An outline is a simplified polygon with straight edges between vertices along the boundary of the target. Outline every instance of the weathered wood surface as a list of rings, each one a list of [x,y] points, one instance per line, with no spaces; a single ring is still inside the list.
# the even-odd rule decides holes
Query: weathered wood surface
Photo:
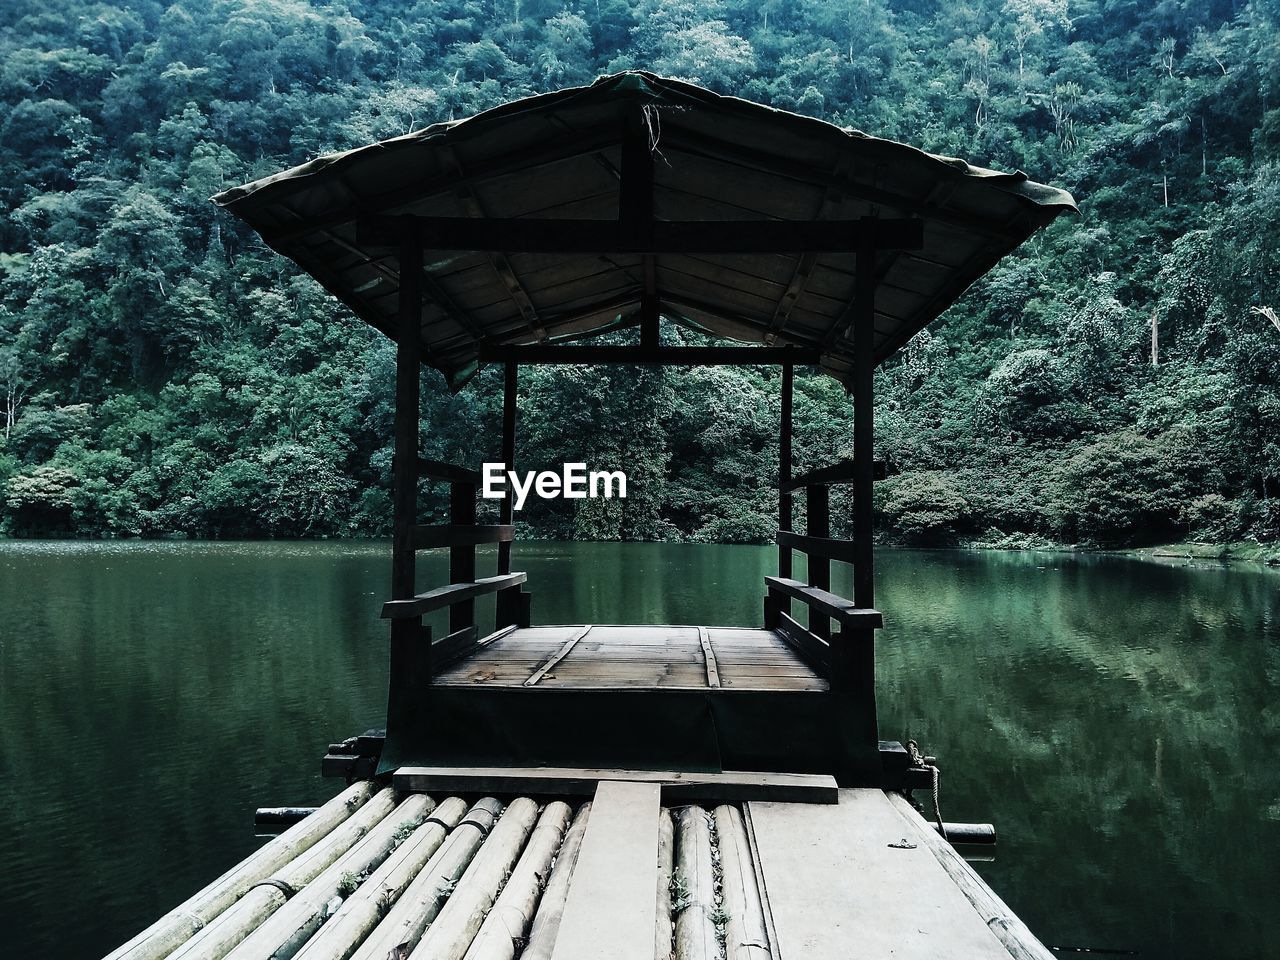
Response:
[[[544,808],[518,862],[468,948],[464,960],[515,960],[518,948],[524,942],[553,862],[570,822],[572,810],[566,803],[555,801]]]
[[[719,674],[717,659],[709,639],[709,630],[705,627],[698,627],[699,641],[702,649],[705,665],[707,686],[712,688],[721,686]]]
[[[833,776],[820,774],[765,773],[744,771],[702,772],[628,770],[544,767],[437,767],[405,766],[393,773],[393,783],[398,790],[430,792],[438,794],[461,793],[528,794],[558,796],[591,796],[602,782],[652,784],[659,788],[664,802],[741,802],[752,799],[811,804],[835,803],[840,793]]]
[[[670,811],[664,808],[659,812],[657,898],[654,960],[671,960],[674,949],[674,932],[672,908],[671,885],[674,873],[674,825]]]
[[[163,960],[235,902],[256,884],[316,845],[371,798],[377,790],[376,784],[363,780],[330,800],[301,822],[284,832],[111,953],[105,960]]]
[[[816,636],[786,613],[779,611],[776,634],[781,638],[817,673],[826,674],[830,673],[832,657],[829,642]]]
[[[226,960],[290,960],[322,925],[328,904],[340,895],[349,878],[360,877],[377,869],[393,852],[403,831],[415,831],[435,809],[436,801],[423,794],[414,794],[400,803],[351,849],[295,893],[263,923],[226,955]]]
[[[521,628],[483,644],[439,671],[434,682],[441,685],[559,688],[638,687],[826,691],[829,685],[781,635],[769,630],[725,627],[568,625],[552,627]]]
[[[394,790],[384,788],[336,828],[307,850],[254,885],[232,905],[202,928],[171,955],[178,960],[220,960],[289,901],[289,892],[302,889],[355,846],[394,810],[398,798]]]
[[[502,810],[501,804],[495,798],[485,797],[474,804],[448,838],[402,894],[383,920],[352,956],[352,960],[385,960],[395,950],[404,946],[404,957],[418,943],[428,925],[436,918],[445,902],[474,858]]]
[[[373,930],[444,842],[451,830],[459,823],[467,808],[461,799],[451,796],[432,811],[430,817],[413,832],[360,887],[351,894],[296,956],[296,960],[346,960]]]
[[[709,817],[704,809],[695,805],[682,808],[677,815],[674,894],[676,898],[673,908],[675,915],[675,960],[719,960],[719,947],[713,917],[716,909],[714,872]]]
[[[748,807],[759,857],[759,863],[777,936],[775,960],[847,960],[855,944],[859,956],[919,960],[1010,960],[1007,951],[909,823],[904,820],[883,791],[876,789],[841,789],[839,804],[824,806],[750,802]]]
[[[536,685],[539,680],[548,675],[555,666],[571,653],[573,649],[592,629],[592,625],[585,625],[574,633],[554,654],[541,664],[528,679],[523,682],[526,687]]]
[[[1051,960],[1054,956],[1010,909],[953,847],[899,794],[887,794],[894,807],[913,832],[908,837],[929,849],[955,885],[969,901],[985,924],[1001,942],[1014,960]]]
[[[526,796],[511,801],[470,865],[409,956],[409,960],[461,960],[495,901],[529,837],[538,814],[538,805]]]
[[[813,610],[838,620],[842,626],[853,629],[878,628],[883,625],[881,613],[873,609],[857,607],[854,602],[799,581],[777,577],[766,577],[765,582],[769,589],[805,603]]]
[[[655,893],[657,884],[660,789],[657,783],[604,781],[597,788],[552,956],[553,960],[653,960],[657,910]]]
[[[569,828],[557,854],[547,883],[530,928],[528,939],[520,960],[550,960],[557,939],[572,876],[575,870],[592,804],[588,801],[582,805]]]
[[[721,805],[715,809],[714,814],[720,859],[723,912],[726,918],[725,943],[726,960],[772,960],[763,907],[753,863],[750,844],[741,810],[735,806]]]
[[[528,576],[523,572],[514,572],[465,582],[449,584],[406,599],[395,599],[384,603],[381,615],[383,619],[398,619],[418,617],[437,610],[526,582]]]

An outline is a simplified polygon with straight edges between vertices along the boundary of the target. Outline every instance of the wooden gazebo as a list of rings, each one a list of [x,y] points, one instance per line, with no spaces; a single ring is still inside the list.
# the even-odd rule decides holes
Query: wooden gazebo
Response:
[[[391,625],[391,683],[385,745],[368,735],[328,758],[329,767],[353,776],[379,755],[382,774],[408,767],[538,766],[820,772],[860,785],[884,781],[875,710],[873,636],[882,621],[872,598],[873,371],[1002,257],[1074,203],[1066,192],[895,143],[641,72],[628,72],[305,164],[215,197],[364,319],[397,341],[392,597],[382,610]],[[511,569],[511,502],[496,526],[475,525],[476,472],[471,467],[425,461],[419,454],[419,372],[424,363],[440,370],[456,390],[485,362],[506,365],[502,456],[513,465],[519,366],[554,363],[781,364],[779,571],[766,582],[763,630],[705,626],[532,626],[524,574]],[[814,364],[848,385],[854,405],[853,459],[803,476],[791,476],[790,451],[792,368]],[[452,484],[452,523],[440,527],[417,524],[417,490],[423,479]],[[852,484],[853,540],[830,539],[826,491],[831,483]],[[415,582],[415,552],[448,546],[451,583],[422,593]],[[671,347],[659,341],[659,317],[749,346]],[[852,601],[829,593],[831,560],[853,564]],[[495,632],[478,629],[474,598],[497,593]],[[499,543],[496,575],[477,576],[475,546]],[[591,335],[638,327],[632,346],[592,345]],[[449,634],[433,642],[422,616],[447,606]],[[806,531],[791,530],[791,497],[798,490],[808,496]],[[792,579],[792,550],[808,554],[808,583]],[[809,607],[807,627],[791,616],[795,602]]]

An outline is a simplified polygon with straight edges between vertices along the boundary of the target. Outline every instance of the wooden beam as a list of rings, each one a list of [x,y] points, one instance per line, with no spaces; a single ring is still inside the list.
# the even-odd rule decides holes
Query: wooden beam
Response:
[[[899,960],[939,960],[944,957],[971,960],[1011,960],[994,931],[989,927],[895,809],[890,799],[879,789],[841,790],[838,804],[823,806],[752,802],[748,804],[762,874],[775,927],[774,956],[812,960],[847,960],[851,955]],[[905,835],[916,845],[901,843]]]
[[[520,282],[508,257],[500,251],[489,251],[488,258],[500,280],[506,288],[509,296],[530,330],[537,339],[545,339],[547,335],[529,295]],[[471,182],[467,179],[454,147],[444,143],[438,152],[444,166],[456,176],[455,195],[471,217],[483,217],[487,216]]]
[[[480,357],[482,362],[515,362],[534,365],[551,364],[644,364],[693,366],[738,365],[762,365],[796,363],[817,364],[820,355],[815,351],[791,347],[665,347],[539,344],[535,345],[504,345],[481,346]]]
[[[777,543],[783,547],[802,551],[809,555],[846,563],[854,563],[855,551],[852,541],[799,534],[788,531],[779,531],[776,536]]]
[[[413,527],[416,519],[418,482],[419,411],[421,354],[420,322],[423,296],[418,281],[421,269],[410,269],[402,280],[399,292],[394,421],[392,598],[398,600],[413,596],[415,580],[415,554],[413,542]],[[415,237],[406,236],[400,246],[400,263],[420,267],[423,252]]]
[[[707,687],[717,688],[721,686],[715,654],[710,642],[708,629],[704,626],[697,627],[707,676]]]
[[[476,486],[480,486],[481,478],[478,472],[470,469],[440,461],[419,457],[417,460],[419,476],[427,479],[455,483],[466,483]]]
[[[888,792],[889,801],[905,822],[904,827],[918,843],[928,848],[952,882],[965,897],[987,927],[1015,960],[1051,960],[1055,957],[951,845],[919,815],[904,796]]]
[[[654,960],[657,911],[658,819],[662,812],[657,783],[605,781],[598,784],[569,889],[551,960]]]
[[[586,636],[592,628],[592,625],[585,625],[560,647],[558,651],[539,666],[531,676],[524,681],[523,686],[528,687],[534,686],[571,652],[578,642]]]
[[[824,640],[816,636],[783,611],[778,614],[778,625],[774,630],[820,677],[829,675],[831,663],[830,645]]]
[[[749,220],[653,221],[641,231],[609,220],[394,216],[368,214],[357,219],[357,242],[370,247],[397,245],[403,235],[415,235],[424,249],[582,254],[623,253],[640,254],[853,252],[868,244],[873,249],[919,249],[923,244],[923,221],[914,219],[885,219],[869,217],[846,221]]]
[[[796,261],[790,281],[775,306],[774,314],[764,339],[765,344],[772,344],[778,334],[786,325],[792,311],[804,291],[818,259],[818,252],[808,250]],[[843,197],[837,185],[837,181],[848,161],[848,154],[841,154],[833,172],[834,179],[827,184],[821,201],[814,215],[814,220],[820,220],[835,213],[840,207]]]
[[[452,767],[406,766],[394,771],[393,784],[396,789],[434,793],[464,793],[563,796],[590,796],[600,781],[654,783],[660,787],[663,803],[744,802],[754,800],[800,803],[835,803],[838,795],[836,781],[828,775],[745,771],[702,772],[546,767]]]
[[[779,517],[778,526],[780,531],[790,531],[792,524],[792,502],[789,485],[791,479],[793,426],[792,420],[794,368],[792,364],[786,362],[782,368],[780,407],[779,446]],[[792,556],[789,548],[779,541],[779,552],[778,575],[789,579],[792,574]]]
[[[417,617],[471,599],[524,583],[528,575],[522,571],[486,578],[481,578],[472,582],[454,583],[408,598],[397,598],[383,604],[381,618],[394,620]]]
[[[507,470],[514,470],[518,382],[518,365],[513,362],[507,362],[504,369],[503,416],[502,427],[502,459]],[[506,541],[499,544],[497,571],[500,575],[511,571],[512,556],[511,541]],[[513,492],[508,488],[500,504],[500,520],[503,525],[513,524]],[[507,610],[507,619],[514,619]]]
[[[877,629],[883,625],[883,618],[879,610],[857,607],[854,603],[829,592],[795,580],[776,577],[765,577],[767,588],[805,603],[811,608],[839,621],[843,627],[851,629]]]
[[[450,526],[457,528],[475,527],[477,487],[468,481],[451,483]],[[467,542],[462,538],[458,538],[449,546],[449,575],[451,584],[473,582],[476,578],[476,551],[474,542]],[[449,628],[452,633],[475,625],[475,605],[473,596],[460,598],[449,605]]]
[[[814,485],[806,488],[806,526],[808,539],[815,541],[829,539],[829,491],[826,486]],[[815,552],[808,554],[807,577],[810,586],[823,591],[829,591],[831,574],[830,559],[822,553]],[[811,609],[809,624],[810,631],[824,640],[830,636],[830,620],[818,610]]]
[[[514,537],[514,526],[509,524],[490,525],[451,524],[423,526],[414,526],[414,549],[421,550],[441,547],[464,546],[510,543]]]
[[[875,248],[868,243],[859,249],[856,262],[853,330],[854,364],[852,387],[854,407],[854,437],[853,540],[856,551],[854,567],[854,601],[858,607],[869,608],[874,606],[873,537],[874,450],[874,338]]]
[[[857,477],[855,462],[850,459],[830,466],[816,469],[796,475],[782,486],[788,492],[810,486],[836,484],[856,481]],[[887,476],[884,462],[877,462],[874,466],[873,474],[875,480],[883,480]]]
[[[479,646],[478,629],[473,625],[457,631],[431,643],[432,667],[434,673],[438,673],[445,667],[465,657]]]

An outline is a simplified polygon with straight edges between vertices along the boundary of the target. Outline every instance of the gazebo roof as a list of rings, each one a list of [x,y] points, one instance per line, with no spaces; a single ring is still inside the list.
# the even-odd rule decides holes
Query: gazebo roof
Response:
[[[589,86],[530,97],[476,115],[317,160],[219,194],[213,201],[248,222],[270,246],[293,260],[366,321],[391,336],[396,328],[400,269],[398,253],[357,232],[357,216],[379,215],[618,222],[626,121],[641,105],[653,172],[652,211],[656,221],[849,221],[866,217],[923,220],[923,245],[917,250],[878,253],[874,347],[876,363],[892,355],[1012,249],[1075,203],[1065,191],[834,125],[639,71],[603,77]],[[484,350],[502,345],[552,343],[637,323],[645,289],[655,294],[664,317],[739,342],[805,347],[828,372],[846,381],[854,364],[850,329],[855,257],[849,251],[705,252],[531,251],[527,239],[508,250],[430,250],[424,262],[423,358],[458,387],[478,368]]]

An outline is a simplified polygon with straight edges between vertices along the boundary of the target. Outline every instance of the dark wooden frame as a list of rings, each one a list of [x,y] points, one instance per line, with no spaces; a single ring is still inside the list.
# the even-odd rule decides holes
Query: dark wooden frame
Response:
[[[393,678],[387,725],[430,729],[439,697],[480,705],[474,690],[426,691],[434,673],[433,658],[465,657],[479,645],[474,599],[497,593],[497,627],[529,624],[529,595],[520,589],[527,576],[511,570],[515,531],[510,495],[500,505],[500,524],[476,524],[476,497],[480,478],[475,471],[422,458],[418,455],[420,335],[424,293],[423,257],[425,249],[476,250],[501,257],[510,252],[589,253],[628,252],[643,255],[638,346],[481,343],[480,359],[504,364],[502,460],[514,469],[519,365],[564,363],[782,365],[779,461],[779,576],[766,578],[765,621],[830,683],[830,695],[822,695],[832,721],[833,769],[845,782],[866,781],[870,765],[880,765],[875,729],[874,634],[883,621],[873,606],[872,488],[877,475],[873,437],[874,299],[879,251],[918,247],[923,240],[920,220],[670,222],[655,219],[653,207],[653,156],[639,112],[624,117],[617,221],[555,221],[360,215],[357,228],[361,243],[399,247],[400,274],[395,425],[393,589],[382,615],[391,621]],[[659,323],[663,302],[656,280],[660,255],[693,252],[855,252],[855,292],[848,314],[855,357],[851,378],[854,413],[853,461],[792,476],[792,420],[795,365],[818,363],[820,351],[796,346],[729,347],[671,347],[660,344]],[[415,522],[419,477],[450,483],[450,523],[425,527]],[[450,552],[450,584],[422,593],[414,592],[415,550],[446,546]],[[829,484],[853,484],[853,541],[830,538]],[[851,602],[830,593],[832,560],[854,565],[854,597]],[[498,572],[489,578],[476,576],[476,545],[498,544]],[[450,633],[434,646],[422,615],[448,608]],[[806,495],[807,521],[804,533],[792,530],[793,491]],[[808,584],[792,579],[792,550],[808,554]],[[792,602],[804,603],[811,611],[808,629],[791,616]],[[529,702],[489,692],[492,710]],[[585,702],[561,691],[565,704]],[[736,720],[747,730],[760,718]],[[732,702],[754,702],[738,695]]]

